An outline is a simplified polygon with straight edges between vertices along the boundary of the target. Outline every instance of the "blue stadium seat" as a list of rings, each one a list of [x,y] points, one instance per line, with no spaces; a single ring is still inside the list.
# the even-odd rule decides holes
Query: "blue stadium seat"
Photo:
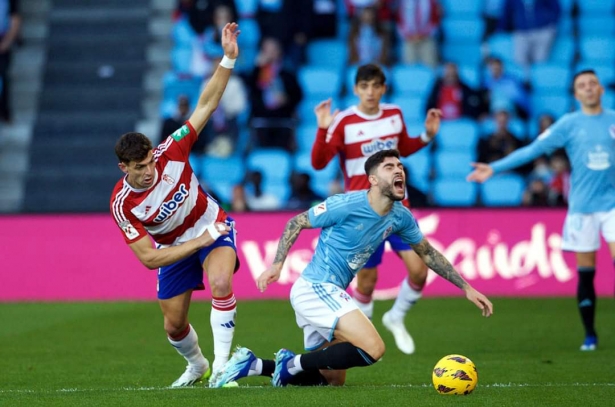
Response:
[[[440,127],[439,133],[435,139],[438,151],[474,152],[475,152],[479,137],[479,132],[478,125],[473,120],[465,119],[458,119],[460,120],[448,121],[443,121]]]
[[[202,85],[202,78],[185,75],[179,75],[175,72],[167,72],[163,77],[163,100],[171,100],[175,101],[175,107],[177,104],[177,99],[182,95],[187,96],[193,106],[198,98]]]
[[[194,41],[197,37],[196,33],[190,24],[187,18],[181,18],[172,26],[171,35],[175,47],[191,47]]]
[[[401,161],[408,170],[410,175],[408,182],[425,193],[428,192],[429,186],[429,179],[431,172],[431,161],[432,157],[427,149],[424,149],[407,157],[402,157]]]
[[[255,65],[255,61],[259,51],[256,47],[245,47],[241,49],[241,54],[236,63],[234,70],[238,73],[250,74],[253,70]]]
[[[347,48],[345,42],[335,39],[328,39],[326,40],[315,40],[308,43],[306,52],[307,56],[307,64],[313,66],[322,67],[335,70],[339,73],[341,73],[347,61]]]
[[[171,62],[173,71],[177,73],[184,74],[189,74],[191,66],[193,52],[191,47],[183,46],[176,46],[171,51]]]
[[[242,18],[247,18],[254,17],[257,11],[258,7],[259,0],[235,0],[235,4],[239,15]],[[241,27],[240,25],[240,29],[242,29]]]
[[[479,19],[482,10],[483,2],[479,1],[469,0],[442,0],[442,6],[445,11],[447,16],[452,16],[462,18]]]
[[[578,19],[578,32],[581,37],[602,36],[612,36],[615,32],[615,27],[614,20],[612,15],[593,15],[589,16],[585,15],[581,15]]]
[[[311,186],[314,191],[323,197],[327,197],[329,194],[329,186],[331,182],[337,178],[340,172],[339,161],[338,156],[334,157],[324,169],[320,170],[316,170],[312,167],[311,160],[311,154],[309,151],[296,154],[294,169],[296,172],[309,174],[311,178]]]
[[[577,0],[577,3],[581,16],[586,15],[612,15],[614,11],[614,3],[610,0]]]
[[[517,139],[521,140],[525,140],[527,137],[528,130],[526,125],[524,121],[520,119],[516,118],[511,118],[509,121],[509,130]],[[495,130],[495,122],[491,117],[481,122],[480,126],[481,136],[486,137],[493,133]]]
[[[530,72],[530,79],[532,86],[533,93],[544,94],[566,92],[570,86],[571,75],[570,70],[566,67],[561,66],[557,64],[545,63],[532,65]]]
[[[562,15],[568,17],[571,15],[572,7],[573,9],[574,3],[578,0],[559,0],[560,6],[562,11]]]
[[[273,148],[256,148],[247,156],[247,169],[253,171],[260,171],[263,176],[263,182],[270,182],[289,183],[289,179],[291,172],[291,158],[289,153],[283,149]]]
[[[615,49],[615,39],[612,37],[607,37],[592,36],[588,37],[584,37],[580,39],[580,51],[582,64],[595,64],[597,63],[611,65],[615,64],[615,53],[613,53],[613,49]]]
[[[312,122],[309,122],[298,125],[295,130],[295,137],[299,153],[300,152],[307,152],[311,151],[313,145],[315,140],[318,128],[314,119]]]
[[[602,106],[605,108],[611,109],[615,109],[615,92],[614,92],[610,90],[606,90],[602,98]]]
[[[531,95],[531,111],[533,116],[538,116],[544,113],[549,113],[553,115],[557,118],[561,117],[564,114],[569,112],[572,106],[571,99],[568,95],[561,94],[563,95]]]
[[[482,201],[485,206],[518,206],[521,204],[523,193],[526,187],[526,184],[523,178],[519,175],[512,173],[494,176],[483,184],[481,190],[481,197]]]
[[[444,37],[444,41],[447,43],[469,43],[479,47],[484,28],[484,21],[478,18],[470,19],[461,19],[445,18],[442,22],[442,26]]]
[[[223,158],[205,155],[200,160],[200,177],[208,183],[215,182],[217,178],[222,178],[227,182],[233,184],[238,184],[242,182],[245,175],[245,166],[243,161],[240,157],[234,156]]]
[[[271,194],[275,196],[279,199],[281,208],[283,208],[288,200],[291,194],[291,188],[289,179],[284,181],[263,181],[262,185],[262,189],[264,193]]]
[[[579,64],[575,69],[575,73],[579,72],[584,70],[591,69],[595,71],[600,81],[604,86],[615,81],[615,67],[609,65],[585,64]]]
[[[189,156],[189,163],[194,172],[196,176],[196,177],[200,179],[202,171],[201,170],[201,159],[197,154],[191,153]]]
[[[242,53],[245,48],[257,48],[260,40],[260,30],[257,22],[255,19],[247,18],[240,18],[238,22],[239,28],[241,33],[238,38],[239,45]]]
[[[392,84],[394,94],[407,94],[416,97],[424,98],[427,97],[432,88],[435,77],[434,72],[432,69],[426,66],[418,65],[406,65],[401,64],[393,66],[392,70]]]
[[[442,45],[441,49],[442,55],[445,61],[459,64],[464,64],[478,66],[481,62],[483,58],[479,44],[471,43],[447,42]]]
[[[425,118],[425,114],[424,100],[423,98],[407,96],[397,95],[391,98],[391,103],[397,105],[401,108],[405,121],[417,121]]]
[[[568,33],[572,32],[574,28],[575,22],[572,18],[572,17],[566,15],[562,15],[559,20],[557,24],[558,35],[560,35],[560,33]]]
[[[475,205],[477,194],[477,188],[476,184],[468,182],[462,179],[436,179],[433,184],[432,197],[435,204],[441,206],[466,207]]]
[[[324,67],[304,66],[298,70],[298,78],[300,86],[301,86],[306,97],[311,98],[320,98],[324,99],[337,96],[340,92],[341,86],[341,77],[337,70]]]
[[[227,181],[223,179],[213,179],[209,180],[203,181],[205,189],[211,190],[222,203],[228,203],[232,202],[232,195],[233,189],[237,184],[232,183]]]
[[[434,167],[436,178],[443,178],[464,179],[472,171],[471,163],[475,161],[476,153],[475,151],[470,152],[470,151],[459,152],[451,151],[442,151],[436,150],[434,153]]]
[[[481,81],[480,72],[476,65],[467,64],[458,66],[458,70],[460,78],[464,83],[474,89],[479,89],[481,85]]]
[[[549,62],[554,64],[558,64],[564,67],[570,66],[574,58],[575,54],[575,46],[574,39],[570,36],[566,36],[562,34],[557,37],[554,42],[549,58]]]
[[[512,36],[508,34],[499,33],[491,36],[488,41],[489,53],[491,56],[495,56],[501,58],[505,63],[509,62],[514,61],[513,48]]]

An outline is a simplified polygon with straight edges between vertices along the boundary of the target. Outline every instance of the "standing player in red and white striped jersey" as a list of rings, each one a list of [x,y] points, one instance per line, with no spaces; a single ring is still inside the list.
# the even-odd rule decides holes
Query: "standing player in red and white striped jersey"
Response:
[[[381,99],[386,91],[386,78],[381,68],[373,64],[368,64],[359,67],[356,74],[354,92],[359,97],[359,103],[341,112],[331,112],[331,100],[324,101],[316,106],[315,111],[319,128],[312,151],[312,164],[315,169],[322,169],[338,154],[344,175],[346,191],[369,189],[370,184],[363,168],[368,157],[378,151],[389,149],[397,149],[403,157],[414,153],[428,144],[439,130],[441,113],[439,109],[430,109],[425,120],[425,131],[418,137],[412,138],[408,135],[401,110],[398,106],[390,104],[380,104]],[[398,296],[391,310],[383,315],[383,323],[394,335],[396,344],[401,351],[407,354],[413,353],[415,348],[413,340],[405,328],[404,319],[407,312],[420,297],[426,281],[428,268],[415,252],[396,235],[391,235],[387,240],[393,249],[403,261],[410,276],[402,282]],[[357,286],[352,295],[362,311],[371,319],[373,312],[373,303],[372,296],[377,280],[377,266],[381,263],[384,250],[384,241],[357,275]]]
[[[188,321],[188,313],[193,290],[204,290],[203,273],[205,269],[212,294],[212,307],[210,321],[213,333],[214,361],[212,374],[216,375],[229,358],[235,326],[236,304],[232,289],[232,276],[239,266],[236,252],[234,222],[212,198],[200,188],[199,183],[189,164],[189,154],[200,133],[218,105],[226,86],[238,54],[237,37],[239,33],[237,24],[231,22],[223,28],[221,41],[225,56],[200,96],[194,111],[186,123],[155,148],[144,134],[132,132],[124,134],[116,144],[115,151],[119,161],[119,168],[127,175],[117,183],[111,197],[110,210],[127,243],[141,262],[150,269],[158,269],[158,299],[164,318],[164,327],[170,343],[189,362],[185,372],[173,383],[172,387],[190,386],[212,373],[211,369],[199,346],[197,334]]]

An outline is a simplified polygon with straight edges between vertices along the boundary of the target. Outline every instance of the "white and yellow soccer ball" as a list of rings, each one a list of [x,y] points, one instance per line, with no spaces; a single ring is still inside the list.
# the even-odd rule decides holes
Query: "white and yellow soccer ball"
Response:
[[[478,378],[476,367],[474,363],[468,358],[464,356],[456,354],[452,354],[444,357],[438,361],[433,370],[432,377],[433,384],[437,392],[441,394],[462,395],[470,394],[475,388],[477,384]]]

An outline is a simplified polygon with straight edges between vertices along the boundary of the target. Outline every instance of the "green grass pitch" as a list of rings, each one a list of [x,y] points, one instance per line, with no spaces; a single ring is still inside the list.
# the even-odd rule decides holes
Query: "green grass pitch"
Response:
[[[612,298],[600,298],[598,305],[597,323],[600,340],[598,351],[585,353],[578,351],[583,335],[573,298],[525,299],[494,298],[495,315],[488,319],[482,318],[478,310],[464,298],[427,298],[420,301],[408,315],[407,324],[416,342],[417,352],[409,357],[396,350],[392,337],[381,325],[380,318],[392,302],[376,302],[375,323],[387,344],[387,351],[382,361],[370,367],[351,369],[344,388],[272,388],[264,377],[240,380],[240,387],[214,390],[200,386],[184,389],[167,388],[183,371],[185,363],[168,344],[162,329],[162,318],[156,302],[80,303],[0,303],[0,406],[243,406],[400,406],[404,405],[423,406],[602,406],[613,405],[615,398],[615,303]],[[239,301],[235,343],[252,348],[259,356],[271,357],[282,346],[301,352],[302,336],[294,321],[294,314],[288,301]],[[459,353],[471,358],[477,366],[480,381],[474,393],[467,396],[445,396],[437,394],[431,385],[431,371],[438,359],[450,353]],[[201,347],[208,358],[212,360],[209,301],[198,301],[192,304],[191,321],[199,334]]]

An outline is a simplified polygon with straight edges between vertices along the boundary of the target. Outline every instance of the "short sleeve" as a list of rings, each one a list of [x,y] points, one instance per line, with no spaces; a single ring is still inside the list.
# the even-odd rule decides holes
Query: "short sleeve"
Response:
[[[402,241],[408,244],[417,244],[421,242],[424,237],[419,227],[416,219],[413,215],[410,210],[405,207],[402,207],[402,219],[400,225],[400,229],[396,232],[402,239]]]
[[[164,153],[169,156],[170,159],[180,161],[187,161],[189,157],[192,147],[197,139],[197,134],[195,130],[189,122],[186,122],[185,124],[170,135],[156,148],[154,154],[158,156]]]
[[[328,198],[324,201],[316,205],[308,210],[308,214],[311,225],[315,228],[323,228],[331,226],[338,223],[344,219],[348,214],[346,202],[346,196],[343,194],[338,194]]]

